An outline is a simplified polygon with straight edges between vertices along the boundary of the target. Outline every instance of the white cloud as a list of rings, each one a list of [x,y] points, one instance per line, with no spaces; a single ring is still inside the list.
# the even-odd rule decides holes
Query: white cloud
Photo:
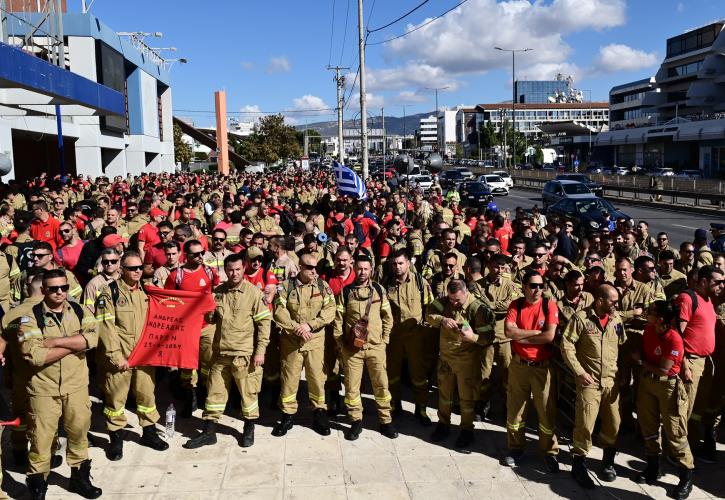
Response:
[[[574,64],[564,62],[562,63],[540,63],[527,67],[525,70],[517,71],[517,78],[520,80],[552,80],[556,78],[557,73],[561,73],[564,77],[571,76],[575,82],[585,75],[587,71]],[[509,80],[508,84],[509,90],[511,87],[511,83]]]
[[[291,65],[288,60],[285,56],[278,56],[276,57],[272,57],[269,62],[267,68],[267,73],[278,73],[287,72],[291,71]]]
[[[375,90],[407,90],[450,85],[454,91],[461,83],[458,78],[463,75],[481,73],[496,69],[511,70],[511,53],[494,50],[495,45],[505,48],[530,48],[534,50],[516,55],[517,76],[540,74],[549,79],[555,75],[557,68],[562,67],[562,72],[577,73],[568,61],[573,49],[565,40],[566,35],[587,30],[599,31],[623,25],[625,21],[625,0],[553,0],[549,2],[521,0],[470,0],[445,17],[385,46],[387,59],[400,61],[400,66],[382,70],[370,69],[369,86]],[[407,25],[406,31],[426,23],[428,18],[415,25]],[[371,37],[371,42],[378,40]]]
[[[426,95],[416,91],[407,90],[399,92],[395,98],[395,103],[408,104],[417,104],[425,102],[430,100],[430,95]]]
[[[366,92],[366,103],[369,113],[374,116],[379,113],[379,108],[383,107],[385,104],[384,96],[377,94]],[[346,109],[358,111],[360,109],[359,90],[356,90],[350,98],[349,104]]]
[[[323,110],[310,113],[319,113],[326,114],[330,112],[329,110],[330,106],[320,97],[308,94],[298,98],[293,99],[293,110]]]
[[[607,73],[621,71],[633,71],[649,67],[655,66],[658,62],[657,56],[653,53],[638,50],[623,44],[611,44],[600,48],[599,53],[594,63],[594,69],[600,72]]]
[[[240,110],[240,121],[256,121],[263,116],[265,116],[261,112],[261,108],[257,105],[244,105]]]
[[[242,61],[241,64],[242,68],[245,70],[249,71],[253,69],[254,69],[255,66],[253,62],[249,61]]]
[[[685,5],[681,2],[679,2],[676,7],[677,12],[681,13],[684,12],[685,8]]]

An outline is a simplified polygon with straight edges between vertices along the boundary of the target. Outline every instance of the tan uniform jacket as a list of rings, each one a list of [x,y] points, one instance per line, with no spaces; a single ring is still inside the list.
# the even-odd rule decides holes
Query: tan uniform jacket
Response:
[[[214,347],[222,355],[242,356],[257,355],[264,355],[269,342],[272,313],[263,301],[264,295],[257,287],[245,280],[236,287],[232,287],[229,282],[220,285],[214,290],[214,294],[216,303],[215,316],[216,329],[214,341]]]
[[[92,278],[87,284],[83,293],[81,303],[95,313],[95,304],[103,289],[110,283],[116,279],[115,277],[105,275],[104,273],[100,273]]]
[[[432,327],[440,329],[440,350],[441,356],[455,357],[480,351],[481,345],[490,345],[494,340],[494,331],[495,319],[492,311],[472,294],[468,293],[466,301],[461,309],[454,309],[447,296],[433,301],[428,307],[426,313],[426,320]],[[476,343],[462,342],[458,329],[463,326],[464,321],[468,322],[476,338]],[[456,321],[458,328],[450,329],[442,324],[443,318],[451,318]]]
[[[568,299],[565,294],[561,298],[556,301],[559,309],[559,329],[563,331],[563,330],[574,315],[580,311],[588,308],[593,304],[594,300],[593,296],[588,292],[584,291],[576,303]]]
[[[137,344],[145,324],[148,307],[148,298],[142,287],[133,290],[122,280],[114,280],[118,288],[118,297],[115,305],[110,286],[106,285],[100,290],[98,298],[95,302],[95,309],[99,335],[98,356],[116,366],[125,359],[126,361]]]
[[[22,318],[18,337],[21,353],[30,366],[29,377],[26,386],[28,394],[32,396],[59,396],[71,394],[87,387],[89,382],[85,350],[71,353],[49,364],[44,363],[49,349],[42,344],[48,338],[68,337],[80,334],[85,338],[88,350],[96,347],[98,340],[95,318],[87,309],[83,309],[84,315],[80,320],[69,302],[64,302],[61,322],[57,321],[55,316],[47,307],[45,303],[41,302],[43,325],[39,325],[33,312]]]
[[[561,345],[561,353],[566,363],[576,376],[587,373],[594,379],[599,388],[610,388],[614,386],[617,372],[617,362],[619,347],[626,341],[626,335],[621,319],[617,313],[610,315],[606,326],[602,329],[600,322],[594,311],[593,306],[575,313],[564,330]]]
[[[299,350],[305,351],[323,347],[325,336],[324,327],[332,323],[335,319],[336,307],[334,295],[328,284],[318,278],[305,285],[296,278],[293,280],[289,280],[275,297],[274,320],[283,332],[296,342]],[[303,337],[294,334],[294,329],[301,324],[308,324],[314,336],[310,341],[305,341]]]
[[[439,249],[434,249],[429,254],[423,267],[422,274],[425,278],[430,278],[434,275],[442,271],[442,264],[445,255],[448,251],[444,252]],[[455,248],[449,251],[457,255],[457,262],[455,271],[462,274],[467,258],[467,257]]]
[[[403,282],[399,282],[395,277],[384,283],[388,300],[391,306],[394,324],[393,331],[397,333],[414,332],[424,320],[425,308],[433,299],[431,288],[427,281],[422,276],[415,274],[411,269]]]
[[[11,255],[4,252],[0,251],[0,305],[6,313],[10,310],[11,301],[13,301],[12,292],[21,273],[15,258]]]
[[[653,291],[643,283],[633,280],[631,285],[627,287],[613,283],[619,294],[619,304],[617,309],[622,320],[627,329],[631,333],[637,332],[641,335],[643,333],[646,322],[646,309],[655,299]],[[644,311],[641,316],[635,316],[633,310],[637,307],[642,307]]]
[[[665,295],[667,299],[675,296],[687,288],[687,276],[675,269],[668,275],[660,275],[660,279],[662,283]]]
[[[372,296],[372,301],[368,318],[368,334],[366,346],[372,346],[389,343],[390,334],[393,324],[392,310],[384,289],[378,284],[371,281],[366,285],[360,287],[355,283],[349,286],[346,299],[344,290],[336,299],[337,311],[334,323],[334,337],[340,339],[343,335],[348,335],[355,323],[364,316],[369,298]]]
[[[16,384],[25,384],[31,373],[30,367],[23,358],[18,339],[18,335],[21,323],[21,317],[32,315],[32,308],[43,300],[43,295],[28,298],[5,314],[2,319],[2,336],[8,344],[6,351],[5,357],[9,359],[13,386]]]
[[[504,321],[507,314],[508,308],[511,302],[522,296],[520,288],[511,280],[507,278],[501,277],[498,281],[494,281],[488,278],[481,279],[469,286],[469,290],[493,312],[496,320],[496,326],[495,330],[497,339],[501,340],[505,340],[504,329]]]

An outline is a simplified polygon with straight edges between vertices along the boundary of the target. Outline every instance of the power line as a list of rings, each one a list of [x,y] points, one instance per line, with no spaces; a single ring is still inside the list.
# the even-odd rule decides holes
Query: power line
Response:
[[[369,45],[378,45],[388,43],[392,41],[406,36],[430,24],[443,17],[449,13],[467,2],[469,0],[463,0],[441,14],[418,26],[402,34],[395,37],[384,40],[383,41],[370,43]]]
[[[335,10],[336,0],[333,0],[332,10],[331,29],[330,40],[330,44],[328,60],[328,66],[330,65],[331,61],[333,45],[334,37],[334,28],[335,14]]]
[[[346,42],[346,38],[348,23],[349,14],[350,6],[350,0],[347,0],[347,6],[345,18],[345,28],[343,34],[343,41],[340,56],[340,60],[338,65],[342,66],[342,61],[344,54],[345,46]]]
[[[327,111],[335,111],[336,108],[312,108],[308,109],[297,109],[287,110],[265,111],[261,110],[249,111],[227,111],[227,114],[271,114],[294,113],[309,113]],[[193,113],[210,114],[214,115],[217,111],[207,110],[196,110],[178,109],[174,109],[173,112],[184,113]]]
[[[419,4],[415,7],[399,17],[392,21],[378,28],[370,30],[369,28],[366,33],[374,33],[382,30],[400,21],[406,17],[410,15],[422,7],[431,0],[424,0]]]

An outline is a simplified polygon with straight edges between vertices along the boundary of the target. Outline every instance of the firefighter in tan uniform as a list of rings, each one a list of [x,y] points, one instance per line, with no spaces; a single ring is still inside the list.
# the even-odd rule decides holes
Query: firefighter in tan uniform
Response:
[[[495,319],[492,311],[468,291],[464,280],[453,280],[448,284],[446,297],[434,300],[427,308],[426,319],[431,326],[440,328],[440,354],[437,373],[439,390],[438,411],[439,421],[431,437],[432,442],[439,442],[446,438],[450,432],[450,420],[452,403],[455,388],[458,392],[461,411],[461,430],[455,444],[456,448],[467,448],[474,440],[473,429],[475,403],[479,396],[481,381],[481,345],[490,346],[494,339]]]
[[[336,310],[334,295],[329,286],[317,276],[316,268],[318,263],[316,257],[310,254],[303,254],[300,259],[300,270],[297,276],[288,280],[276,297],[275,302],[274,320],[282,332],[280,339],[281,363],[281,377],[280,408],[283,413],[282,418],[272,431],[273,436],[284,436],[293,426],[293,417],[298,408],[297,394],[302,371],[304,366],[309,398],[313,409],[313,429],[319,434],[325,436],[331,433],[326,411],[324,361],[325,327],[334,321]]]
[[[14,258],[11,254],[0,251],[0,306],[5,313],[9,313],[11,304],[13,302],[12,291],[15,286],[17,281],[20,277],[21,273]]]
[[[203,414],[204,424],[202,433],[186,442],[183,447],[191,449],[216,443],[216,423],[223,415],[228,398],[228,388],[232,377],[242,397],[242,415],[245,422],[243,431],[241,447],[251,447],[254,443],[254,421],[259,418],[259,406],[258,397],[262,380],[262,368],[269,339],[272,314],[263,299],[264,295],[258,288],[244,279],[244,257],[239,254],[232,254],[225,259],[225,271],[228,281],[214,289],[216,310],[208,315],[207,321],[216,325],[213,343],[213,351],[207,384],[207,397]]]
[[[492,344],[483,348],[481,363],[481,388],[477,404],[476,411],[483,419],[487,417],[490,410],[492,391],[494,386],[492,378],[494,359],[498,368],[503,390],[502,394],[505,401],[508,379],[508,370],[511,360],[511,351],[510,340],[505,337],[504,330],[504,322],[510,303],[522,295],[519,288],[511,279],[506,277],[507,269],[507,259],[504,255],[496,254],[491,257],[487,264],[488,272],[485,277],[476,282],[469,285],[469,290],[493,312],[495,320],[495,338]]]
[[[620,354],[619,382],[621,387],[621,400],[620,407],[623,427],[631,429],[634,425],[632,414],[635,408],[636,394],[639,383],[639,368],[632,360],[631,353],[640,352],[642,347],[642,337],[646,320],[645,313],[648,307],[654,300],[654,292],[644,284],[633,279],[633,266],[629,258],[623,257],[616,260],[614,275],[615,279],[613,283],[619,294],[619,301],[617,309],[627,331],[627,338]]]
[[[83,293],[83,289],[76,278],[74,274],[56,265],[53,259],[53,250],[49,243],[41,241],[35,241],[32,246],[33,250],[33,267],[41,268],[44,270],[59,269],[64,271],[69,285],[68,300],[79,302]],[[23,273],[28,274],[27,271]]]
[[[99,274],[95,276],[87,283],[83,293],[81,303],[95,313],[95,304],[100,295],[102,289],[119,277],[120,259],[119,251],[114,248],[107,248],[102,251],[100,259],[102,270]]]
[[[595,292],[597,296],[592,306],[577,312],[570,318],[563,332],[561,343],[561,353],[567,365],[576,377],[575,427],[573,432],[572,461],[572,475],[580,486],[591,490],[595,485],[588,473],[586,457],[592,447],[592,434],[598,417],[601,422],[599,441],[604,449],[600,478],[608,483],[616,479],[614,464],[616,452],[615,446],[620,424],[619,405],[619,388],[617,382],[617,363],[619,348],[625,341],[625,334],[622,322],[616,310],[618,293],[611,285],[603,284]]]
[[[155,402],[155,367],[129,367],[128,358],[138,342],[145,324],[148,307],[148,298],[140,283],[143,272],[143,262],[137,252],[126,252],[121,260],[121,277],[102,289],[95,305],[96,319],[98,323],[99,342],[97,354],[103,379],[103,390],[105,398],[104,413],[110,440],[106,455],[109,460],[116,461],[123,457],[123,432],[128,422],[124,412],[129,390],[133,390],[136,401],[136,411],[142,431],[141,444],[158,451],[168,450],[168,444],[160,438],[155,427],[160,417]]]
[[[426,328],[423,324],[425,307],[433,300],[430,285],[412,268],[408,249],[398,249],[389,256],[392,273],[383,282],[391,308],[394,322],[386,352],[388,382],[395,412],[402,411],[401,400],[401,377],[403,369],[403,360],[407,359],[415,400],[415,417],[424,426],[432,424],[426,412],[428,398],[428,375],[431,350],[427,343],[428,338]]]
[[[355,282],[345,287],[337,299],[337,312],[334,324],[334,336],[340,347],[343,360],[345,383],[345,402],[351,421],[351,427],[345,432],[345,439],[352,441],[358,438],[362,430],[363,409],[360,389],[364,368],[367,367],[372,384],[377,407],[381,434],[391,439],[397,438],[398,434],[392,423],[391,410],[391,396],[388,389],[388,379],[386,369],[386,347],[389,343],[393,320],[391,308],[385,292],[379,284],[372,281],[372,262],[364,253],[356,257],[354,268],[356,275]]]
[[[66,458],[72,469],[69,490],[87,498],[98,498],[102,493],[101,489],[91,485],[87,435],[90,428],[91,416],[88,388],[89,382],[85,352],[97,346],[96,319],[78,304],[67,302],[67,295],[70,287],[64,270],[54,269],[45,272],[42,284],[44,300],[32,308],[32,313],[22,318],[18,336],[21,353],[30,366],[26,387],[29,398],[29,430],[30,446],[27,482],[32,498],[43,498],[47,489],[47,476],[50,470],[52,447],[57,432],[59,419],[63,417],[65,431],[68,438]]]
[[[440,247],[430,251],[423,266],[422,271],[423,277],[429,279],[434,275],[442,271],[446,253],[452,252],[457,255],[457,263],[455,271],[462,274],[463,273],[467,257],[455,248],[457,241],[457,235],[452,229],[448,228],[442,230],[440,236],[441,243]]]
[[[584,291],[585,281],[583,274],[577,270],[572,270],[567,273],[564,278],[564,293],[558,301],[557,299],[557,305],[559,310],[560,332],[564,329],[573,316],[578,312],[588,308],[593,304],[594,300],[593,296],[588,292]]]

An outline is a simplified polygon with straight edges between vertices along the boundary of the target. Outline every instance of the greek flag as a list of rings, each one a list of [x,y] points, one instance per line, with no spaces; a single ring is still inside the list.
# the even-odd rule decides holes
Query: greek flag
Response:
[[[367,200],[367,191],[364,183],[356,173],[352,169],[337,162],[334,162],[334,171],[336,178],[337,191],[342,195],[345,195],[363,200]]]

